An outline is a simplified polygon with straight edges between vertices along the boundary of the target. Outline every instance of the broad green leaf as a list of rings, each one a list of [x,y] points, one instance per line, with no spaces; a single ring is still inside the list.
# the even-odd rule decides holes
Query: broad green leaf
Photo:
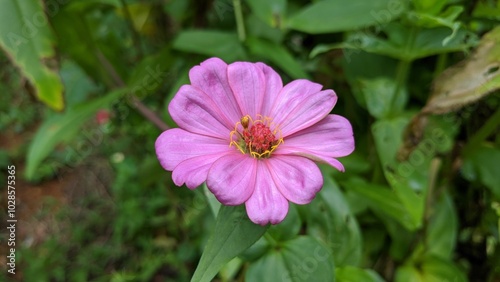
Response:
[[[342,186],[346,187],[346,189],[361,196],[366,199],[371,209],[377,210],[390,217],[395,219],[409,230],[414,230],[418,228],[419,224],[412,216],[395,193],[387,187],[380,185],[369,183],[357,178],[353,178],[346,181],[342,182]]]
[[[473,34],[462,29],[458,30],[453,38],[443,43],[450,34],[449,28],[440,27],[429,29],[424,29],[410,28],[398,23],[392,23],[383,28],[386,39],[370,33],[360,32],[352,33],[343,43],[328,45],[317,45],[311,52],[311,56],[315,56],[333,49],[338,49],[342,48],[349,49],[360,50],[372,53],[384,55],[406,61],[410,61],[438,54],[459,51],[464,51],[476,44],[476,38]]]
[[[352,30],[372,25],[382,24],[386,24],[396,18],[407,9],[407,2],[402,0],[374,0],[370,1],[358,0],[342,1],[344,0],[330,0],[328,1],[316,1],[303,9],[288,19],[287,24],[288,28],[314,34],[335,32]]]
[[[278,66],[294,79],[305,78],[309,78],[309,75],[305,72],[304,72],[303,68],[288,51],[288,50],[281,45],[276,43],[264,40],[257,38],[252,37],[247,40],[248,46],[251,52],[256,55],[264,58],[272,62]]]
[[[41,1],[31,0],[22,1],[0,0],[0,46],[5,50],[22,73],[34,87],[37,98],[48,106],[55,110],[60,111],[64,109],[63,86],[60,78],[57,73],[53,68],[55,57],[54,47],[55,43],[53,34],[44,11]]]
[[[458,228],[458,217],[451,197],[446,193],[435,200],[429,208],[431,212],[430,216],[424,237],[413,250],[411,257],[416,258],[432,256],[448,260],[452,259],[452,255],[456,245]]]
[[[239,255],[240,258],[246,261],[250,261],[251,262],[256,260],[265,255],[270,250],[271,246],[268,239],[266,239],[264,235],[251,246],[246,250]]]
[[[79,65],[72,61],[64,60],[61,65],[60,72],[60,76],[63,82],[66,94],[66,99],[67,107],[71,108],[76,105],[85,101],[89,95],[98,91],[99,88],[91,78],[89,78],[85,72],[81,69]]]
[[[202,54],[202,55],[219,57],[229,62],[244,59],[245,57],[245,52],[238,38],[237,34],[229,32],[210,30],[187,30],[179,33],[173,43],[173,48],[181,51]]]
[[[350,265],[357,265],[361,262],[362,244],[360,229],[356,218],[352,213],[346,199],[336,183],[333,179],[331,174],[332,168],[323,166],[322,170],[324,177],[324,185],[317,197],[323,204],[326,210],[327,218],[327,224],[331,227],[327,238],[326,243],[332,246],[334,260],[337,266]]]
[[[412,1],[414,6],[417,11],[436,15],[437,14],[438,14],[447,3],[451,1],[448,0],[416,0]]]
[[[422,109],[422,113],[429,114],[441,114],[459,109],[482,98],[488,94],[500,88],[500,27],[497,27],[482,37],[480,44],[471,56],[465,60],[447,69],[437,78],[433,82],[434,87],[426,106]]]
[[[381,161],[382,167],[387,180],[411,217],[411,222],[410,226],[419,227],[422,223],[424,200],[422,196],[423,192],[427,187],[427,180],[426,175],[428,168],[425,164],[430,163],[430,158],[426,158],[422,152],[419,159],[414,162],[410,161],[401,163],[397,161],[397,154],[402,142],[403,131],[410,120],[406,117],[399,117],[394,119],[384,120],[380,120],[372,125],[372,130],[378,155]],[[420,194],[415,193],[420,190]]]
[[[350,49],[343,49],[343,55],[342,66],[344,70],[346,78],[352,89],[355,98],[358,104],[368,110],[366,99],[365,101],[365,94],[362,90],[362,85],[361,81],[377,79],[383,77],[392,78],[396,77],[396,74],[398,61],[392,58],[376,54],[364,52],[365,51]],[[379,67],[383,65],[383,69]]]
[[[464,163],[462,167],[462,173],[464,177],[470,181],[478,181],[490,189],[493,194],[500,200],[500,167],[498,163],[500,159],[500,149],[484,146],[480,146],[464,156]]]
[[[287,4],[287,0],[248,0],[247,3],[250,7],[255,15],[270,26],[275,27],[281,27],[286,11]]]
[[[384,282],[385,280],[381,278],[379,274],[374,271],[369,269],[365,269],[349,266],[342,267],[337,267],[335,273],[337,282]]]
[[[288,213],[285,219],[279,224],[269,227],[268,233],[274,240],[279,241],[284,241],[292,239],[296,237],[302,227],[302,223],[298,213],[295,205],[290,204]]]
[[[366,104],[368,110],[371,115],[376,118],[383,118],[395,115],[403,110],[408,100],[408,93],[403,86],[396,95],[396,85],[395,80],[384,77],[379,77],[374,79],[360,79],[359,82],[360,90],[363,94]]]
[[[219,277],[220,276],[222,281],[233,281],[235,277],[241,269],[243,262],[240,258],[236,257],[235,257],[225,265],[223,267],[219,273]]]
[[[391,239],[390,241],[389,254],[395,261],[401,261],[407,258],[409,254],[413,248],[413,245],[416,239],[415,233],[415,228],[409,228],[402,225],[400,221],[395,218],[383,213],[375,208],[372,209],[374,213],[380,221],[384,224],[385,228]]]
[[[161,86],[170,81],[175,81],[176,75],[170,70],[173,60],[170,48],[167,47],[156,53],[146,57],[132,70],[127,82],[128,87],[134,95],[140,99],[142,99],[146,96],[157,91]]]
[[[202,186],[203,186],[203,193],[205,196],[211,210],[214,216],[214,218],[216,218],[221,206],[221,204],[217,199],[214,194],[210,192],[205,182]]]
[[[59,7],[62,11],[55,14],[51,19],[56,34],[58,38],[65,38],[58,43],[58,47],[61,52],[62,53],[71,57],[87,74],[87,75],[95,80],[100,82],[109,87],[113,87],[114,83],[109,74],[102,66],[102,62],[98,58],[96,47],[96,43],[81,13],[77,12],[71,11],[66,7]]]
[[[45,157],[47,157],[54,148],[58,144],[62,141],[66,141],[75,136],[80,131],[81,127],[98,109],[106,107],[124,94],[125,90],[121,89],[110,93],[103,97],[68,109],[65,113],[56,115],[43,122],[34,137],[28,149],[25,174],[26,178],[30,180],[34,178],[36,170]]]
[[[326,281],[330,282],[335,281],[333,257],[328,249],[312,237],[308,236],[300,236],[270,250],[269,253],[250,265],[245,276],[245,281],[252,282],[267,282],[284,281],[288,282],[309,281],[313,281],[317,282]]]
[[[495,1],[490,2],[486,1],[481,1],[477,3],[477,6],[476,4],[472,13],[472,17],[477,18],[484,18],[496,20],[500,19],[500,2],[497,0],[495,4]]]
[[[270,281],[268,282],[281,281],[294,281],[287,279],[288,270],[283,257],[282,252],[278,252],[277,250],[272,250],[261,258],[250,265],[245,275],[245,281],[250,282],[263,282]]]
[[[211,281],[223,266],[232,259],[240,254],[258,240],[267,230],[269,226],[263,226],[257,225],[249,220],[243,205],[239,206],[221,206],[217,218],[214,230],[205,248],[199,263],[191,280],[195,282]]]
[[[448,194],[444,194],[434,206],[427,231],[426,237],[427,253],[436,256],[446,259],[451,259],[453,251],[455,248],[457,238],[458,226],[458,218],[452,199]]]
[[[73,0],[68,3],[66,8],[71,11],[74,12],[84,13],[85,12],[92,9],[101,9],[110,7],[114,8],[118,8],[122,6],[121,5],[120,0]]]
[[[458,30],[461,25],[460,21],[455,21],[457,17],[461,14],[464,8],[461,6],[450,6],[438,16],[422,12],[410,12],[407,17],[414,23],[419,26],[428,28],[432,28],[436,27],[443,26],[447,27],[451,29],[451,34],[442,40],[442,44],[445,45],[456,35]]]
[[[262,40],[268,40],[277,43],[282,43],[285,36],[285,31],[281,29],[275,28],[268,25],[253,14],[251,14],[246,18],[246,22],[247,32],[249,37],[254,37],[258,38]]]
[[[468,281],[463,272],[455,265],[451,261],[436,257],[428,256],[423,259],[423,261],[415,262],[415,264],[407,264],[400,267],[396,270],[395,282],[441,282],[445,281],[456,282],[464,282]]]

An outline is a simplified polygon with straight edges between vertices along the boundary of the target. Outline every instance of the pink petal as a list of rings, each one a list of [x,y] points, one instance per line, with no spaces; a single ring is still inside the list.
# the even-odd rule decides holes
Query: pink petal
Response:
[[[255,65],[261,69],[264,75],[265,81],[265,93],[263,99],[262,109],[260,113],[264,116],[270,117],[270,113],[272,105],[274,105],[276,99],[278,95],[283,87],[283,84],[281,78],[277,72],[276,72],[270,67],[262,63],[256,63]]]
[[[175,128],[163,132],[157,139],[155,143],[156,153],[159,160],[164,169],[171,171],[175,169],[180,163],[186,160],[200,156],[223,155],[234,150],[234,148],[229,148],[228,141],[223,140],[216,138],[191,133],[181,129]]]
[[[306,158],[297,156],[274,156],[267,160],[272,177],[278,189],[285,198],[294,203],[299,204],[306,204],[311,202],[314,198],[317,192],[319,192],[323,185],[323,177],[317,165],[312,161]]]
[[[172,178],[174,182],[177,186],[182,186],[184,183],[189,189],[194,189],[206,181],[209,170],[213,163],[224,155],[220,153],[210,155],[205,155],[188,159],[182,162],[174,169],[172,174]]]
[[[228,65],[227,74],[229,83],[239,105],[243,116],[248,114],[253,118],[257,118],[257,114],[261,114],[261,110],[266,88],[264,75],[261,68],[252,63],[244,62],[236,62]]]
[[[226,124],[226,126],[234,127],[234,125],[243,116],[229,84],[227,77],[227,64],[218,58],[210,58],[201,63],[200,66],[196,66],[191,69],[189,73],[190,80],[192,85],[210,96],[220,111],[225,116],[225,120],[231,124]]]
[[[283,88],[272,110],[273,122],[280,126],[281,132],[283,137],[287,136],[316,123],[325,117],[333,108],[337,100],[337,97],[333,90],[328,90],[320,91],[323,86],[306,80],[301,79],[290,82]]]
[[[220,138],[228,140],[230,132],[234,127],[234,123],[226,119],[225,115],[219,110],[219,108],[211,98],[210,96],[190,85],[183,85],[172,100],[168,108],[173,119],[177,124],[181,128],[191,132]]]
[[[279,146],[277,150],[272,154],[277,155],[298,155],[306,157],[316,161],[325,162],[331,165],[341,171],[345,171],[342,165],[336,158],[343,157],[348,155],[353,152],[355,146],[352,127],[349,121],[343,117],[338,115],[329,115],[322,120],[314,125],[293,134],[285,138],[285,142]]]
[[[258,161],[257,168],[257,178],[254,191],[250,198],[245,202],[248,216],[255,224],[265,225],[269,223],[273,224],[277,224],[284,220],[288,212],[289,204],[287,200],[277,188],[270,172],[270,168],[267,164],[267,160]]]
[[[222,204],[229,205],[239,205],[245,202],[250,196],[254,190],[256,175],[257,160],[241,153],[236,151],[232,153],[224,156],[220,158],[213,164],[208,173],[207,186],[210,190]]]

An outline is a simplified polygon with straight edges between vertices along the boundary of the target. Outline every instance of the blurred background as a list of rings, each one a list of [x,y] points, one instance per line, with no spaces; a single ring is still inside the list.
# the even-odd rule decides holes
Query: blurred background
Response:
[[[220,57],[228,63],[236,61],[266,62],[281,74],[284,83],[300,78],[310,79],[336,91],[339,99],[333,113],[347,117],[355,127],[356,151],[342,160],[347,170],[342,174],[324,166],[325,188],[309,206],[292,206],[286,222],[270,229],[269,235],[222,269],[215,281],[271,281],[293,271],[293,266],[274,262],[273,255],[292,260],[289,253],[281,253],[277,246],[301,246],[296,238],[313,238],[333,254],[334,269],[317,268],[330,281],[500,281],[500,108],[500,0],[349,0],[247,0],[46,0],[0,1],[0,161],[2,182],[6,184],[10,166],[15,165],[16,275],[7,273],[9,230],[0,229],[1,281],[189,281],[215,221],[202,188],[193,191],[173,185],[170,173],[163,170],[155,157],[154,142],[162,131],[175,126],[166,107],[181,85],[189,83],[188,70],[210,56]],[[1,226],[8,220],[8,185],[1,185]],[[316,267],[307,275],[292,276],[289,281],[315,281]]]

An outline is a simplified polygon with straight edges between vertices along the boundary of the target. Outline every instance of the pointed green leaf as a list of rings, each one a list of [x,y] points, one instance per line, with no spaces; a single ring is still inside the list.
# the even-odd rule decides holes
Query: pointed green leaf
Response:
[[[187,31],[180,32],[173,42],[173,48],[181,51],[188,52],[210,56],[220,57],[228,62],[243,59],[245,56],[245,52],[238,38],[237,34],[229,32],[210,30],[185,30]]]
[[[410,28],[399,23],[392,23],[384,27],[383,31],[387,38],[364,32],[357,32],[350,34],[346,41],[330,45],[317,45],[311,52],[311,57],[315,56],[333,49],[346,49],[361,50],[366,52],[384,55],[401,60],[410,61],[438,54],[459,51],[466,51],[477,43],[477,36],[474,34],[463,29],[458,29],[452,39],[450,36],[450,29],[443,27],[416,30],[416,28]]]
[[[225,264],[248,248],[260,238],[267,230],[269,226],[263,226],[257,225],[250,221],[245,211],[245,207],[242,205],[240,206],[221,206],[217,218],[214,230],[205,248],[199,263],[193,276],[191,281],[196,282],[211,281],[219,271]]]
[[[255,15],[270,26],[275,27],[280,27],[282,24],[283,18],[285,14],[287,5],[287,0],[252,0],[246,2],[250,7]]]
[[[424,166],[430,162],[430,158],[423,156],[419,156],[418,162],[411,162],[411,161],[400,163],[397,159],[397,154],[402,142],[403,132],[409,122],[409,117],[400,117],[392,119],[380,120],[372,125],[372,132],[374,136],[375,143],[385,176],[394,192],[404,206],[406,210],[411,217],[411,226],[417,227],[421,226],[422,222],[424,207],[423,191],[428,187],[426,175],[429,166]],[[417,168],[423,168],[421,171]]]
[[[496,198],[500,199],[500,166],[497,164],[500,159],[500,150],[493,147],[481,146],[476,148],[464,157],[464,164],[462,168],[463,174],[465,178],[471,181],[479,181],[492,191]]]
[[[89,119],[98,109],[105,107],[123,95],[124,90],[117,90],[99,99],[70,108],[65,113],[56,115],[43,122],[32,141],[28,149],[25,175],[27,179],[33,179],[37,168],[46,156],[47,157],[56,145],[73,137],[78,133],[83,123]]]
[[[317,1],[303,9],[296,14],[289,18],[287,27],[293,29],[313,34],[346,31],[377,24],[385,24],[396,18],[407,9],[406,1],[400,0],[373,0],[369,1],[361,0],[352,0],[348,1],[338,0],[330,0],[328,1]]]
[[[352,213],[344,195],[332,177],[333,168],[325,166],[321,167],[324,177],[324,184],[322,189],[318,194],[317,199],[314,204],[318,203],[320,208],[319,213],[325,215],[325,221],[319,221],[320,214],[310,214],[317,219],[310,220],[312,224],[308,228],[309,235],[319,231],[313,229],[327,229],[325,241],[331,248],[335,262],[337,266],[350,265],[358,265],[361,260],[362,246],[360,229],[356,218]]]
[[[379,274],[372,270],[359,268],[350,266],[344,266],[336,269],[336,274],[337,282],[384,282],[384,279],[381,278]]]
[[[295,239],[288,241],[282,245],[270,250],[268,254],[251,264],[245,276],[245,281],[252,282],[268,282],[283,281],[290,282],[309,281],[322,282],[320,281],[330,282],[335,281],[333,257],[327,247],[323,245],[312,237],[308,236],[300,236]]]
[[[254,54],[264,58],[272,62],[278,66],[294,79],[305,78],[309,78],[309,75],[304,71],[302,66],[296,60],[288,51],[288,50],[281,45],[276,43],[264,40],[258,38],[250,37],[247,41],[250,51]]]
[[[432,256],[428,256],[416,264],[407,264],[398,268],[396,272],[395,282],[441,282],[445,281],[462,282],[468,281],[467,278],[461,270],[454,264],[451,261]]]
[[[55,55],[53,48],[55,44],[53,34],[42,6],[42,1],[32,0],[20,1],[4,0],[0,0],[0,45],[10,56],[15,65],[17,65],[22,73],[34,87],[37,98],[53,109],[59,111],[64,108],[63,87],[61,80],[57,73],[46,64],[53,60]]]
[[[385,186],[369,183],[359,178],[352,178],[341,183],[349,190],[361,196],[366,199],[369,206],[373,209],[381,212],[388,216],[393,218],[409,230],[414,230],[418,228],[419,223],[415,220],[394,191]]]

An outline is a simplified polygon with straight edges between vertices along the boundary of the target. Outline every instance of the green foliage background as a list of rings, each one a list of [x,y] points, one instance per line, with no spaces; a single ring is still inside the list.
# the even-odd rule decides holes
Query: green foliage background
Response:
[[[29,214],[23,221],[44,223],[43,234],[25,232],[17,241],[17,275],[2,272],[3,280],[24,281],[190,281],[205,247],[209,246],[193,280],[209,281],[216,274],[215,281],[454,281],[500,281],[500,97],[500,1],[422,0],[317,0],[200,0],[70,0],[22,1],[0,0],[0,69],[1,115],[0,165],[17,165],[18,197],[30,194],[36,184],[43,189],[55,182],[64,187],[61,198],[42,200],[41,208]],[[344,174],[322,165],[325,185],[311,205],[292,205],[284,223],[260,230],[248,225],[244,212],[236,208],[220,207],[203,186],[193,191],[175,186],[156,160],[153,143],[163,129],[175,126],[166,107],[181,85],[188,83],[188,69],[213,55],[230,63],[237,60],[266,62],[278,71],[285,83],[297,78],[308,78],[336,91],[340,99],[333,112],[347,117],[354,126],[356,149],[351,156],[341,159],[347,169]],[[2,243],[9,235],[2,229]],[[209,239],[217,225],[216,237]]]

